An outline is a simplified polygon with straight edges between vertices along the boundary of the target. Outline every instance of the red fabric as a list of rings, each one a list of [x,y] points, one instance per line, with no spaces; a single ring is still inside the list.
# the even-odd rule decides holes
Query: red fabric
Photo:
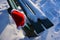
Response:
[[[23,26],[25,22],[25,18],[24,14],[19,11],[15,10],[14,9],[11,13],[12,16],[17,26],[17,27],[22,26]]]

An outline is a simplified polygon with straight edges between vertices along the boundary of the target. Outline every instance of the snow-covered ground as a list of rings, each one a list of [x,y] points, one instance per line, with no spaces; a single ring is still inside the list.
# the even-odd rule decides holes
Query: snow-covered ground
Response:
[[[43,0],[45,1],[41,0],[39,4],[39,0],[38,1],[34,0],[32,1],[36,3],[37,3],[40,8],[40,10],[42,10],[49,19],[53,22],[54,26],[47,30],[46,30],[39,35],[39,36],[35,38],[31,38],[25,37],[22,29],[18,30],[17,31],[16,25],[14,21],[10,15],[8,14],[7,9],[9,7],[7,1],[5,0],[0,0],[0,40],[60,40],[60,9],[59,4],[60,6],[60,0]]]

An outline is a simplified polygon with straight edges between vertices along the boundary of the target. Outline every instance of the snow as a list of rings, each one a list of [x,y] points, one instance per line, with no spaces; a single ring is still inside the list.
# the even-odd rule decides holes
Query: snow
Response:
[[[40,7],[42,11],[45,13],[46,16],[54,23],[54,26],[47,30],[46,30],[40,34],[39,34],[39,36],[35,38],[29,38],[24,36],[24,33],[22,29],[19,30],[17,30],[16,25],[13,19],[12,19],[12,17],[8,14],[7,9],[9,7],[8,4],[6,0],[0,0],[0,40],[60,40],[60,8],[59,5],[60,5],[60,3],[58,4],[58,2],[60,2],[59,0],[58,1],[56,0],[57,1],[51,0],[50,2],[45,0],[43,1],[42,0],[40,1],[41,3],[38,3],[39,0],[37,1],[37,3]],[[55,12],[56,12],[55,15],[50,10],[53,10],[54,9],[54,10],[56,10]],[[56,7],[53,6],[51,6],[52,5],[54,4]],[[49,5],[47,3],[52,3]],[[49,9],[53,7],[53,9]],[[51,6],[50,8],[48,6]],[[44,2],[43,4],[42,2]],[[5,1],[3,2],[3,1]],[[55,3],[55,2],[57,2]],[[59,10],[57,11],[57,10]],[[36,2],[35,3],[36,3]],[[57,5],[58,4],[58,5]],[[57,5],[57,6],[56,6]],[[47,12],[46,11],[47,11]],[[53,11],[54,12],[54,11]],[[57,11],[57,12],[56,11]],[[59,12],[58,12],[59,11]],[[57,15],[57,16],[56,16]]]

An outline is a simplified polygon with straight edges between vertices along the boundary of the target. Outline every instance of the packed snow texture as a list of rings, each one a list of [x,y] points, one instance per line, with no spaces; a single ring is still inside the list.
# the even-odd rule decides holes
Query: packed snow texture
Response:
[[[54,26],[50,28],[47,30],[46,30],[40,34],[39,35],[38,37],[34,38],[29,38],[24,36],[24,33],[22,29],[18,30],[17,31],[16,25],[14,21],[10,15],[8,14],[7,10],[9,7],[9,6],[6,0],[0,0],[0,40],[60,40],[60,0],[30,0],[32,1],[41,9],[39,10],[43,10],[41,11],[45,13],[44,14],[48,17],[47,18],[51,20],[52,23],[53,21]]]

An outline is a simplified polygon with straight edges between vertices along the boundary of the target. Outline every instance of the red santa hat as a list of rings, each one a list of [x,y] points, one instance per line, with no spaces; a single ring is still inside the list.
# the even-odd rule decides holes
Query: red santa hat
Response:
[[[26,22],[26,18],[25,14],[15,9],[14,8],[11,12],[12,17],[14,20],[17,26],[17,28],[20,27],[24,27],[24,26]]]

